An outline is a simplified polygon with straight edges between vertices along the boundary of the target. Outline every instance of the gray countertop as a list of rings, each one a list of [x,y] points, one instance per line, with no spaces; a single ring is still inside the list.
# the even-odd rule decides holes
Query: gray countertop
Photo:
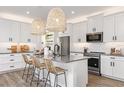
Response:
[[[107,54],[103,54],[101,55],[112,56],[123,57],[124,57],[124,55],[117,55]]]
[[[11,53],[7,52],[9,53],[0,53],[0,55],[3,54],[13,54],[24,53],[34,53],[32,52],[21,52],[13,53],[9,52]]]
[[[82,55],[84,54],[75,54],[71,53],[70,55],[64,56],[55,56],[53,59],[53,61],[64,63],[67,63],[79,61],[88,59],[90,57],[84,56]]]
[[[79,53],[71,53],[70,55],[62,56],[54,56],[52,59],[53,61],[63,63],[68,63],[75,62],[83,60],[86,60],[91,57],[85,56],[83,54]],[[37,58],[41,58],[41,59],[45,57],[42,55],[38,55],[40,56],[36,55]]]

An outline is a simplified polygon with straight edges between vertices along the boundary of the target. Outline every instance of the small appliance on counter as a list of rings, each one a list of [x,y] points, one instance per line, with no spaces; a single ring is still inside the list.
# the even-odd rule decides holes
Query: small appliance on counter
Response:
[[[28,45],[21,45],[20,48],[20,52],[28,52],[30,50]]]
[[[120,48],[111,48],[111,53],[109,54],[114,55],[122,55],[121,50]]]
[[[17,53],[17,45],[12,45],[10,49],[9,47],[8,50],[11,50],[11,53]]]
[[[86,47],[84,47],[84,55],[88,52],[88,48]]]

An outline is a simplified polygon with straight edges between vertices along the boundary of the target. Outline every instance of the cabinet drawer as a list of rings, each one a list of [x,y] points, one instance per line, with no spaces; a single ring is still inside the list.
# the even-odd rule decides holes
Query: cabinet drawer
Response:
[[[109,56],[103,55],[102,54],[101,59],[105,59],[113,61],[119,60],[120,62],[121,60],[124,61],[124,57],[116,56]]]
[[[15,69],[15,67],[13,63],[10,63],[6,64],[1,64],[0,67],[0,71],[5,71]]]
[[[23,62],[23,59],[19,57],[17,58],[10,58],[2,59],[4,58],[0,59],[0,64],[1,64],[14,63],[19,62]]]
[[[24,68],[25,67],[25,63],[23,62],[16,62],[15,64],[14,62],[15,69],[20,68]]]
[[[20,62],[16,63],[12,63],[0,64],[0,71],[4,71],[16,69],[20,68],[24,68],[25,64],[26,63]]]

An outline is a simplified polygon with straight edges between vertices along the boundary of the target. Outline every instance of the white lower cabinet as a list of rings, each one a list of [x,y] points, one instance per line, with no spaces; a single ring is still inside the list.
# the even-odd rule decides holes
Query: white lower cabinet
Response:
[[[111,63],[110,57],[106,56],[101,56],[101,73],[105,75],[112,76],[112,61]]]
[[[124,79],[124,60],[122,61],[118,61],[120,60],[114,62],[114,63],[113,76],[121,79]]]
[[[102,55],[101,58],[101,73],[103,76],[107,76],[107,77],[115,79],[124,81],[124,57],[110,56]]]
[[[0,73],[13,70],[15,69],[24,68],[25,64],[21,54],[19,53],[15,54],[1,54],[0,57]]]

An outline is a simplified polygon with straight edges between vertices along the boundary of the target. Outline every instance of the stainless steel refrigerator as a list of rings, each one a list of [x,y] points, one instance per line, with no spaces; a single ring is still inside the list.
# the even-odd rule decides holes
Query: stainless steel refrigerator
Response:
[[[60,50],[60,52],[61,50],[60,55],[64,56],[65,55],[70,55],[70,36],[64,36],[59,38],[60,42],[60,48],[61,46]]]

